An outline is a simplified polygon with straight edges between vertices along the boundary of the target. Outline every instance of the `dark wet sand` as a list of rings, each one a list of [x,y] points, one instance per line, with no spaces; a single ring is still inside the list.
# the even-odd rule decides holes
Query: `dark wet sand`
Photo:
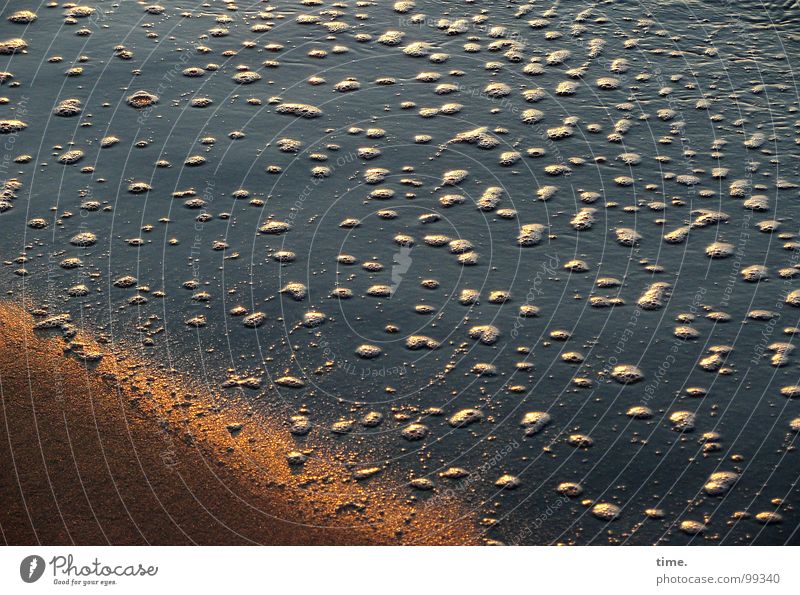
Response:
[[[0,307],[0,394],[3,403],[0,424],[0,539],[8,545],[173,544],[479,544],[474,520],[462,515],[456,503],[425,507],[407,501],[408,493],[376,495],[382,481],[373,479],[370,490],[349,478],[349,472],[332,457],[315,456],[301,474],[293,474],[284,460],[287,451],[298,447],[286,431],[272,431],[248,422],[235,438],[226,428],[234,411],[214,412],[208,396],[189,390],[177,378],[159,379],[154,369],[128,357],[107,353],[99,364],[87,364],[64,353],[65,342],[59,331],[32,331],[32,316],[9,304]]]

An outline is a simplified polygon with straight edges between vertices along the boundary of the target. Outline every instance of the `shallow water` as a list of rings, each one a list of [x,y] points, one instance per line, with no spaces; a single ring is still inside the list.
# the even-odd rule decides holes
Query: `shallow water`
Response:
[[[9,297],[71,318],[106,337],[111,348],[133,351],[192,374],[231,400],[289,426],[294,415],[309,415],[315,435],[359,453],[352,463],[406,479],[432,479],[432,491],[398,481],[396,489],[420,502],[454,494],[484,517],[486,540],[530,544],[777,544],[798,542],[796,433],[790,428],[800,402],[780,392],[798,383],[796,356],[783,346],[787,365],[772,366],[769,345],[792,342],[800,311],[784,301],[800,285],[793,202],[798,199],[798,95],[792,67],[798,56],[796,8],[781,2],[639,2],[524,4],[421,2],[400,13],[389,3],[280,2],[184,4],[148,12],[138,3],[87,2],[96,12],[66,23],[63,8],[31,8],[39,17],[27,26],[5,20],[24,5],[9,3],[3,8],[2,39],[24,38],[27,52],[0,56],[6,76],[0,120],[23,120],[27,128],[4,135],[1,179],[17,179],[20,186],[1,215],[2,280]],[[723,495],[708,495],[702,488],[715,471],[733,471],[741,476]],[[281,103],[308,104],[322,111],[316,119],[277,113]],[[616,365],[638,366],[643,379],[626,385],[611,378]],[[526,412],[549,412],[551,422],[534,433],[520,424]],[[483,126],[494,149],[451,140]],[[266,316],[255,330],[228,313],[235,305]],[[695,413],[694,431],[676,432],[669,416],[682,410]],[[535,246],[518,245],[521,225],[547,226]],[[153,106],[135,110],[125,100],[139,89],[159,96]],[[72,118],[52,114],[61,100],[79,98],[83,112]],[[496,209],[480,210],[475,204],[490,186],[502,189]],[[705,248],[714,241],[734,244],[729,258],[708,258]],[[595,208],[591,227],[578,231],[570,221],[583,208]],[[753,264],[767,267],[767,279],[748,283],[739,272]],[[429,245],[434,234],[470,241],[470,248]],[[428,427],[419,440],[406,440],[400,432],[414,421]],[[408,349],[407,340],[420,335],[434,339],[437,349]],[[96,234],[96,244],[82,248],[69,242],[80,231]],[[261,79],[243,86],[231,79],[240,70],[259,72]],[[416,41],[430,43],[429,56],[414,57],[403,52]],[[690,536],[678,528],[686,519],[705,523],[704,532]],[[85,152],[79,162],[63,166],[57,158],[72,148]],[[555,490],[563,482],[578,482],[584,490],[570,498]],[[309,310],[326,314],[324,323],[309,328],[301,323]],[[452,423],[454,413],[478,408],[473,424]],[[779,511],[782,523],[760,525],[755,514]],[[691,225],[682,243],[665,242],[662,235]],[[290,224],[284,233],[259,233],[268,220]],[[359,422],[367,412],[381,412],[385,421],[371,428]],[[397,46],[377,41],[387,30],[405,33]],[[614,521],[596,510],[596,503],[618,505]],[[465,288],[481,292],[477,304],[459,303]],[[653,299],[639,300],[654,283],[670,284]],[[337,93],[336,84],[353,77],[361,88]],[[696,339],[675,338],[679,325],[696,329]],[[470,472],[460,479],[439,476],[451,466]],[[635,406],[650,408],[646,420],[625,415]],[[541,122],[522,122],[527,109],[540,110]],[[332,423],[353,420],[346,433],[331,433]],[[336,286],[352,291],[349,300],[329,297]],[[280,290],[292,282],[305,286],[304,296]],[[303,382],[298,389],[274,381],[288,375]],[[540,88],[543,99],[529,103],[522,92]],[[759,222],[781,221],[774,233],[759,231]],[[575,94],[556,94],[563,81],[575,82]],[[373,167],[387,170],[377,183],[365,179]],[[462,265],[459,252],[478,254],[475,265]],[[295,152],[284,152],[282,138],[301,141]],[[464,202],[444,207],[441,197],[460,194]],[[60,262],[78,256],[83,266],[65,270]],[[89,295],[68,295],[69,287],[86,284]],[[505,83],[509,94],[495,97],[491,83]],[[585,261],[585,272],[564,269],[573,260]],[[295,253],[291,263],[275,260],[280,250]],[[146,192],[129,192],[134,181],[150,185]],[[125,275],[136,278],[127,288],[113,283]],[[184,166],[192,155],[206,158],[200,166]],[[114,135],[120,142],[101,149],[101,139]],[[743,208],[754,194],[765,207]],[[197,97],[213,100],[206,108],[191,106]],[[541,64],[542,74],[526,74],[529,63]],[[34,217],[46,220],[44,229],[27,225]],[[463,106],[455,113],[440,113],[452,102]],[[202,76],[183,76],[186,68],[201,68]],[[319,15],[319,23],[303,24],[304,15]],[[225,380],[253,378],[247,387]],[[572,135],[554,141],[557,127]],[[464,180],[444,174],[466,169]],[[539,315],[521,317],[521,305]],[[706,315],[727,313],[727,323]],[[81,76],[63,75],[77,65]]]

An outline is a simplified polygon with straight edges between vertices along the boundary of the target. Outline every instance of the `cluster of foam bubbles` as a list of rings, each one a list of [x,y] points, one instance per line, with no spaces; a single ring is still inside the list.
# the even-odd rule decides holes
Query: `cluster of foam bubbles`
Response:
[[[499,509],[545,477],[572,512],[585,508],[588,528],[643,516],[691,536],[707,535],[715,519],[684,519],[678,504],[627,505],[624,489],[579,471],[581,461],[598,467],[619,433],[643,449],[692,461],[698,453],[709,466],[693,475],[698,498],[723,498],[748,482],[740,466],[716,468],[728,446],[716,422],[733,400],[725,380],[750,364],[792,441],[800,428],[795,410],[800,386],[790,375],[796,321],[785,323],[783,341],[771,338],[776,321],[797,316],[800,243],[790,228],[798,186],[783,154],[797,142],[797,102],[781,82],[752,86],[751,77],[725,82],[718,68],[737,67],[712,41],[677,25],[699,56],[684,56],[681,37],[666,24],[618,6],[460,5],[441,14],[410,1],[353,4],[301,0],[300,8],[267,5],[245,10],[231,1],[213,11],[158,4],[99,8],[79,5],[9,12],[0,45],[9,97],[1,98],[0,135],[13,139],[2,177],[0,212],[9,224],[18,216],[26,247],[8,266],[27,283],[40,283],[61,314],[39,313],[36,329],[62,331],[74,355],[88,361],[102,356],[69,343],[74,327],[68,311],[92,304],[131,313],[131,332],[149,348],[174,335],[180,350],[196,339],[211,359],[232,353],[219,382],[224,389],[275,407],[290,435],[365,443],[386,431],[397,451],[355,462],[351,479],[365,483],[387,468],[406,466],[415,498],[461,480],[498,496]],[[27,106],[32,59],[44,70],[68,62],[44,109],[45,126]],[[54,17],[88,44],[75,58],[44,55],[49,44],[43,22]],[[124,46],[110,39],[116,12],[145,19]],[[164,33],[178,17],[201,29],[190,45]],[[519,445],[486,471],[481,460],[501,437]],[[310,451],[300,447],[286,453],[286,463],[301,472]],[[58,166],[54,175],[44,155],[30,156],[43,138]],[[782,515],[773,509],[754,515],[762,525],[780,525]],[[738,330],[765,337],[763,345],[737,344]],[[132,78],[126,87],[105,83],[104,70]],[[101,43],[114,44],[108,63],[99,69]],[[780,109],[776,119],[762,101],[769,90]],[[49,190],[23,187],[33,176]],[[150,43],[156,60],[136,49]],[[576,535],[565,515],[563,531]],[[182,256],[168,269],[171,251]]]

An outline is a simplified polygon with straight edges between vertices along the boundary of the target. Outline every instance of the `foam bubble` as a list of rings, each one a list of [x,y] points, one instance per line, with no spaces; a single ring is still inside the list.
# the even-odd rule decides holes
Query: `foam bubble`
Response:
[[[521,426],[525,428],[525,436],[532,436],[543,430],[547,425],[551,423],[552,419],[551,415],[548,412],[534,411],[525,414],[520,424]]]
[[[500,331],[495,325],[478,325],[470,328],[469,333],[470,338],[477,340],[486,345],[492,345],[497,341],[500,335]]]
[[[679,527],[681,531],[687,534],[692,536],[700,534],[706,531],[707,528],[705,524],[699,521],[693,520],[685,520],[680,523]]]
[[[468,408],[459,411],[453,415],[448,420],[448,422],[451,426],[460,428],[468,426],[481,421],[484,417],[483,413],[478,409]]]
[[[20,10],[15,12],[8,16],[8,20],[13,23],[20,24],[28,24],[32,23],[38,19],[37,14],[29,10]]]
[[[356,348],[355,353],[360,357],[364,359],[372,359],[376,358],[380,356],[382,352],[381,348],[375,345],[367,344],[362,344]]]
[[[783,517],[780,513],[773,511],[765,511],[755,514],[755,520],[761,524],[768,525],[781,523],[783,521]]]
[[[604,521],[612,521],[617,519],[621,513],[620,507],[614,504],[608,503],[597,503],[592,508],[592,514],[597,518]]]
[[[9,38],[11,39],[0,40],[0,55],[11,55],[25,52],[28,48],[28,44],[23,38]]]
[[[706,494],[713,496],[721,496],[727,493],[739,479],[739,474],[729,471],[718,471],[711,474],[703,488]]]
[[[627,410],[627,415],[632,418],[637,419],[649,419],[653,417],[653,413],[651,409],[645,406],[633,406]]]
[[[137,109],[143,109],[155,105],[159,100],[158,96],[150,92],[144,90],[140,90],[135,92],[126,98],[126,102],[128,105]]]
[[[501,489],[506,490],[511,490],[515,489],[521,485],[521,481],[518,477],[508,474],[504,474],[498,478],[495,482],[495,486]]]
[[[97,241],[97,237],[94,233],[88,232],[82,232],[75,235],[70,239],[70,243],[76,246],[82,247],[86,247],[94,245]]]
[[[692,432],[695,428],[696,416],[693,412],[687,411],[676,411],[670,414],[669,419],[673,429],[679,432]]]
[[[576,448],[584,449],[592,447],[595,441],[589,436],[584,434],[576,433],[568,436],[567,440],[567,444]]]
[[[614,367],[611,373],[613,379],[622,384],[632,384],[643,380],[644,374],[637,366],[629,364],[622,364]]]
[[[401,432],[401,436],[408,441],[418,441],[424,439],[429,433],[429,428],[423,424],[418,423],[414,423],[405,427]]]

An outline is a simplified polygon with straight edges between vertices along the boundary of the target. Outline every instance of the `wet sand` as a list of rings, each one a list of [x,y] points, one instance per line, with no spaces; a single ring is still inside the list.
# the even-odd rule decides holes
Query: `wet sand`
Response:
[[[458,503],[446,501],[426,507],[388,490],[387,478],[371,478],[367,484],[354,481],[347,467],[317,448],[301,472],[293,472],[285,460],[286,451],[302,449],[286,431],[245,422],[240,432],[230,432],[228,425],[242,421],[241,412],[226,406],[224,411],[214,411],[213,396],[194,389],[178,375],[161,374],[154,362],[143,362],[121,352],[112,353],[85,337],[74,338],[86,344],[86,350],[102,349],[105,357],[98,363],[86,363],[65,350],[66,341],[58,330],[33,331],[34,318],[20,307],[6,303],[0,306],[0,392],[3,416],[0,425],[0,538],[8,545],[185,544],[480,544],[474,520],[462,512]]]

